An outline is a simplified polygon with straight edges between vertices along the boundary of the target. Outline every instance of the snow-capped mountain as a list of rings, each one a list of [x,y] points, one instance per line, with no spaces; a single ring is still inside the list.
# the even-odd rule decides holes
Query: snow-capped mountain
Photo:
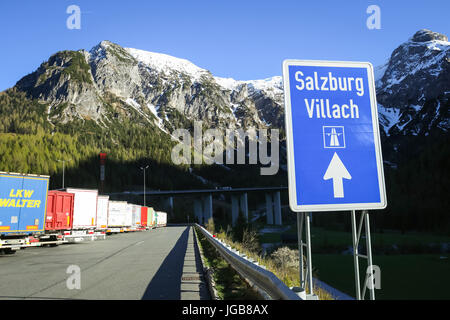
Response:
[[[377,68],[375,73],[377,92],[377,98],[381,123],[387,135],[428,135],[431,130],[442,130],[447,132],[450,127],[448,110],[450,93],[450,43],[445,35],[427,30],[420,30],[414,36],[394,50],[386,64]]]
[[[165,132],[170,132],[176,128],[191,126],[193,120],[203,120],[206,126],[231,128],[252,126],[284,128],[283,94],[282,79],[278,76],[266,79],[243,81],[218,77],[186,60],[163,54],[123,47],[108,41],[103,41],[89,51],[61,51],[52,56],[35,71],[18,82],[16,88],[31,97],[47,104],[48,120],[65,123],[75,119],[90,119],[102,126],[107,126],[111,121],[125,117],[134,117],[145,124],[158,127]],[[408,135],[427,135],[434,130],[449,131],[450,58],[448,37],[428,30],[420,30],[414,36],[394,50],[388,61],[375,69],[380,121],[384,137]]]
[[[148,124],[157,126],[166,132],[182,127],[189,127],[193,120],[202,120],[208,127],[245,127],[249,126],[264,127],[268,125],[282,126],[282,104],[281,77],[276,77],[268,80],[240,81],[215,77],[207,70],[201,68],[186,60],[163,54],[122,47],[109,41],[103,41],[89,51],[63,51],[55,54],[35,71],[18,82],[16,88],[27,93],[28,96],[48,104],[48,117],[50,121],[67,122],[77,118],[94,120],[98,125],[107,126],[112,119],[136,113]]]

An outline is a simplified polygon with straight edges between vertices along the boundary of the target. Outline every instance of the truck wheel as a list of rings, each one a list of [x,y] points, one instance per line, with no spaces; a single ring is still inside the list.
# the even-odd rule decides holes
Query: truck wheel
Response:
[[[11,248],[7,248],[5,249],[4,250],[4,254],[7,255],[11,255],[16,253],[16,250],[12,250]]]

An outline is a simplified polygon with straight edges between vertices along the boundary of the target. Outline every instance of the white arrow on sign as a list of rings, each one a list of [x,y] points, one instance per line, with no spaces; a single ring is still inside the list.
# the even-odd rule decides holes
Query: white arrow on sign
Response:
[[[324,181],[325,180],[333,179],[334,198],[343,198],[344,196],[343,179],[353,179],[349,173],[339,157],[335,152],[333,157],[323,177]]]

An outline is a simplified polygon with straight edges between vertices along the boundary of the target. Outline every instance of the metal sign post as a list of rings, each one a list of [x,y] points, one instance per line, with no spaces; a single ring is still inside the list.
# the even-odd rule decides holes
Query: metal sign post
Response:
[[[297,216],[298,239],[299,259],[299,284],[301,288],[305,288],[305,274],[304,270],[303,251],[304,244],[303,239],[303,229],[304,213],[298,211]]]
[[[105,166],[107,154],[105,153],[101,153],[99,154],[100,160],[100,193],[103,193],[104,191],[105,170]]]
[[[143,170],[144,176],[143,193],[143,198],[144,206],[146,206],[146,195],[145,191],[146,185],[145,179],[146,177],[145,172],[147,168],[148,170],[149,166],[149,165],[144,166],[139,168],[142,170]]]
[[[362,300],[365,298],[365,294],[367,287],[369,287],[370,297],[371,300],[375,300],[375,295],[374,286],[372,282],[373,277],[375,272],[372,259],[371,242],[370,226],[369,219],[369,214],[367,210],[364,210],[361,215],[360,221],[357,230],[356,221],[356,214],[354,210],[351,213],[352,234],[353,246],[353,251],[355,274],[356,296],[357,300]],[[364,282],[363,290],[361,295],[360,283],[359,262],[359,258],[367,259],[368,263],[368,266]],[[365,225],[366,254],[367,255],[359,254],[359,245],[361,237],[363,222]]]
[[[72,160],[61,160],[57,159],[58,162],[62,162],[63,164],[63,168],[62,183],[62,189],[66,188],[65,187],[65,162],[69,162]]]
[[[297,213],[298,239],[299,252],[300,274],[300,287],[305,289],[308,285],[308,290],[307,299],[309,298],[314,299],[313,281],[312,268],[311,239],[310,225],[311,217],[311,213],[302,213]],[[306,271],[303,259],[303,250],[304,246],[306,249]],[[306,238],[305,242],[303,239],[303,235],[305,233]]]

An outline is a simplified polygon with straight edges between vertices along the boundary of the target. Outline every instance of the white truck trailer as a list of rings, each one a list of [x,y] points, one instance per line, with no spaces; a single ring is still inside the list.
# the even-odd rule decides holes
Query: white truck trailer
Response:
[[[64,231],[64,239],[70,242],[76,242],[86,240],[96,240],[95,230],[97,225],[97,212],[98,190],[91,189],[69,188],[65,188],[63,191],[75,194],[74,201],[74,206],[72,230]]]
[[[132,227],[131,227],[133,231],[142,229],[141,228],[141,206],[139,205],[132,204]]]
[[[158,211],[156,213],[156,227],[165,227],[167,224],[167,214],[166,212]]]
[[[126,201],[113,201],[109,200],[108,218],[108,222],[107,227],[108,225],[107,233],[111,234],[112,233],[118,233],[127,231],[131,226],[132,219],[132,215],[131,208]]]
[[[109,200],[109,196],[103,195],[98,195],[97,202],[97,212],[96,227],[95,234],[98,236],[103,236],[104,238],[107,229],[108,219]]]

